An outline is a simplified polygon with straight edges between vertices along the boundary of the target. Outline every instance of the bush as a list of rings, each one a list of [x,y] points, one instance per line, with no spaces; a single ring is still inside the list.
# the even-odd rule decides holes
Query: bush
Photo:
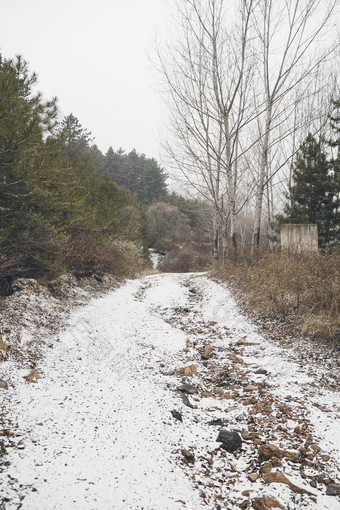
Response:
[[[187,247],[187,248],[173,250],[169,252],[162,262],[160,263],[158,267],[160,271],[169,272],[177,272],[182,273],[189,272],[202,271],[207,270],[211,262],[211,256],[204,253],[201,253],[191,248]]]
[[[86,234],[80,234],[71,241],[65,255],[65,259],[68,270],[78,276],[102,275],[106,273],[112,274],[116,277],[133,277],[142,269],[142,260],[135,244],[130,241],[115,239],[110,239],[104,243],[96,241],[87,237]]]
[[[144,262],[138,249],[134,243],[130,241],[118,239],[110,241],[108,246],[112,257],[114,261],[114,270],[113,274],[118,277],[133,277],[140,273],[143,267]]]
[[[23,215],[20,220],[13,223],[7,232],[0,232],[3,236],[0,242],[0,295],[10,295],[13,281],[20,277],[29,278],[35,278],[52,279],[62,274],[65,268],[63,262],[63,249],[66,243],[66,236],[55,227],[41,214],[30,211]]]
[[[292,253],[282,254],[263,254],[255,263],[245,259],[237,262],[226,261],[224,266],[215,271],[215,275],[230,281],[242,294],[251,308],[265,317],[283,319],[292,323],[302,334],[321,339],[340,343],[340,318],[339,314],[340,296],[340,251],[327,254],[315,254],[311,253],[297,254]]]

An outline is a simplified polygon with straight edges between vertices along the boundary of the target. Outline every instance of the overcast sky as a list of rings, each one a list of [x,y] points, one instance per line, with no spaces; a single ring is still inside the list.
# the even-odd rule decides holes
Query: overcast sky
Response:
[[[47,99],[57,95],[62,116],[73,113],[85,128],[91,131],[99,148],[105,153],[110,145],[115,149],[121,147],[129,152],[132,148],[148,156],[159,158],[158,134],[164,109],[157,91],[156,77],[148,58],[154,45],[156,30],[160,36],[166,32],[170,17],[167,0],[1,0],[1,21],[0,52],[7,58],[20,54],[29,62],[31,70],[38,74],[39,88]]]

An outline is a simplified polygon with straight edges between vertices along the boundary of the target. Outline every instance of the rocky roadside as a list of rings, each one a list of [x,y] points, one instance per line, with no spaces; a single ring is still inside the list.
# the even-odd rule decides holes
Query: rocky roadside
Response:
[[[173,454],[193,480],[208,508],[234,508],[264,510],[271,508],[340,508],[340,463],[336,452],[327,450],[316,425],[318,419],[326,426],[330,421],[336,430],[340,417],[340,406],[327,401],[328,395],[333,395],[335,402],[339,391],[339,364],[334,357],[326,354],[318,358],[314,349],[314,356],[307,358],[314,347],[296,344],[293,351],[285,341],[279,348],[285,352],[287,362],[292,362],[301,374],[303,382],[298,387],[298,381],[288,375],[285,393],[281,393],[275,378],[283,367],[273,364],[269,370],[262,368],[265,355],[260,340],[254,341],[246,336],[238,337],[217,321],[204,320],[197,311],[197,305],[203,298],[199,286],[190,287],[190,280],[187,287],[191,302],[188,306],[171,310],[158,310],[168,323],[188,333],[187,348],[180,367],[173,371],[162,368],[168,389],[178,394],[178,408],[170,410],[174,427],[190,427],[193,421],[204,429],[211,428],[215,430],[216,447],[204,449],[193,443],[191,448],[174,450]],[[229,336],[228,347],[222,346]]]

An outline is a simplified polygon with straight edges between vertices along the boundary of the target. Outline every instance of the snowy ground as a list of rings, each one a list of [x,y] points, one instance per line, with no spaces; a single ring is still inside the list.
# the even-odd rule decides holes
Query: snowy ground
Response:
[[[286,509],[340,509],[340,496],[329,495],[340,484],[340,464],[339,389],[336,369],[331,362],[305,363],[304,352],[280,346],[262,337],[240,311],[226,288],[202,275],[172,275],[162,274],[131,281],[119,289],[74,311],[62,331],[46,339],[42,357],[34,367],[41,378],[34,383],[22,378],[30,373],[11,360],[0,363],[0,378],[8,382],[10,388],[0,390],[4,408],[2,438],[7,454],[1,457],[0,509],[50,510],[54,509],[147,510],[218,508],[270,508],[268,496],[274,498]],[[232,453],[225,451],[216,440],[221,427],[238,431],[243,440],[242,447]],[[184,382],[192,384],[198,391],[184,400],[178,388]],[[195,375],[184,377],[180,370],[193,364]],[[279,484],[276,473],[284,473],[289,480]],[[180,413],[182,421],[175,418],[171,411]],[[183,449],[195,456],[193,463]]]

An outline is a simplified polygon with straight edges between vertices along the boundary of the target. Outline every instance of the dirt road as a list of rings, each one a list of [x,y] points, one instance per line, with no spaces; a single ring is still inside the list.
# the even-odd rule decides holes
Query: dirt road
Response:
[[[36,367],[36,383],[23,378],[30,373],[27,369],[18,370],[12,362],[2,363],[0,377],[9,381],[9,390],[0,390],[5,401],[8,428],[1,433],[5,449],[0,484],[3,509],[21,508],[32,510],[73,509],[143,509],[147,510],[216,508],[268,508],[276,502],[286,509],[340,509],[340,461],[339,388],[331,360],[314,361],[307,344],[298,348],[283,346],[264,338],[242,314],[226,288],[202,275],[177,275],[161,274],[135,280],[73,312],[64,330],[47,340],[43,358]],[[233,433],[239,447],[216,440],[221,428]]]

